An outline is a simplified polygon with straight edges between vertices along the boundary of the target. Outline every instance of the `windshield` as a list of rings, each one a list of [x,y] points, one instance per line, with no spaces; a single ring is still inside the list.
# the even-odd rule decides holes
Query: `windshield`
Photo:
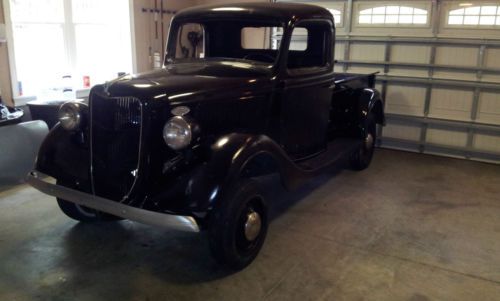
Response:
[[[273,66],[278,58],[279,48],[279,41],[278,36],[282,34],[283,30],[283,26],[273,23],[230,21],[204,22],[206,23],[190,22],[181,23],[173,27],[170,38],[169,52],[167,55],[167,63],[172,62],[190,62],[204,60],[243,60],[248,63],[257,64],[262,64]]]

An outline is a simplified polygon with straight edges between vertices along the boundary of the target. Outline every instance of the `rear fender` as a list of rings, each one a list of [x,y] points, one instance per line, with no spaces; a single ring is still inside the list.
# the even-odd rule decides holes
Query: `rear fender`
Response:
[[[366,121],[369,114],[372,113],[375,118],[375,122],[378,124],[385,125],[385,117],[382,98],[380,92],[374,89],[370,88],[359,89],[358,96],[358,111],[359,125],[364,132],[366,125]]]

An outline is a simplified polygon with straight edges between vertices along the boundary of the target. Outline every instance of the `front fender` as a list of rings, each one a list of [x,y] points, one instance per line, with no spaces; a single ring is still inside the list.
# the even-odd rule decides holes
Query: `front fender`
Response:
[[[271,157],[277,164],[283,183],[287,188],[291,189],[297,186],[308,177],[308,174],[296,166],[288,157],[278,144],[268,137],[264,135],[254,135],[237,133],[224,136],[217,140],[211,147],[211,154],[208,161],[196,169],[188,183],[186,190],[186,195],[192,211],[205,211],[211,209],[216,201],[221,198],[235,185],[247,163],[257,156],[264,154]]]
[[[45,138],[40,147],[35,165],[35,169],[41,172],[51,176],[66,183],[75,182],[83,183],[89,181],[90,162],[88,145],[84,140],[83,133],[67,131],[61,127],[58,122]]]

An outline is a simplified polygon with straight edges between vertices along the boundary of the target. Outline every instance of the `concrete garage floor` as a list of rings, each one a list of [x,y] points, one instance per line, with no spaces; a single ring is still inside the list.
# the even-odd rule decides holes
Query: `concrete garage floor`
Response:
[[[279,187],[277,177],[271,177],[263,182],[269,189],[268,199],[273,202],[273,218],[267,240],[258,259],[245,270],[232,274],[220,269],[210,258],[205,237],[162,230],[126,221],[115,223],[85,225],[74,222],[60,213],[54,200],[26,186],[20,186],[0,192],[0,300],[331,300],[500,300],[500,166],[387,150],[378,150],[371,168],[361,173],[345,170],[334,177],[330,175],[321,176],[295,192],[287,193]]]

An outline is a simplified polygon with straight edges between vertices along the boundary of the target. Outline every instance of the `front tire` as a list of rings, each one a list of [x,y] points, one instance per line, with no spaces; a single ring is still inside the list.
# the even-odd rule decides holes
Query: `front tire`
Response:
[[[362,144],[351,156],[350,161],[350,165],[352,169],[360,171],[366,169],[370,164],[373,157],[375,147],[376,137],[376,124],[374,115],[371,113],[367,116],[366,123],[366,129],[364,135],[364,139]]]
[[[242,269],[247,266],[255,259],[263,245],[267,232],[268,224],[267,207],[258,185],[255,181],[247,179],[241,179],[234,187],[235,189],[219,202],[213,210],[209,226],[209,241],[212,254],[216,261],[233,269],[238,270]]]
[[[57,202],[61,211],[69,217],[75,220],[82,222],[95,222],[103,220],[97,210],[92,209],[79,205],[73,203],[59,198],[57,198]]]
[[[63,199],[57,198],[57,202],[59,207],[64,214],[71,218],[80,222],[90,223],[93,222],[110,221],[114,221],[121,220],[122,218],[80,205],[67,201]],[[67,186],[58,181],[57,185]]]

